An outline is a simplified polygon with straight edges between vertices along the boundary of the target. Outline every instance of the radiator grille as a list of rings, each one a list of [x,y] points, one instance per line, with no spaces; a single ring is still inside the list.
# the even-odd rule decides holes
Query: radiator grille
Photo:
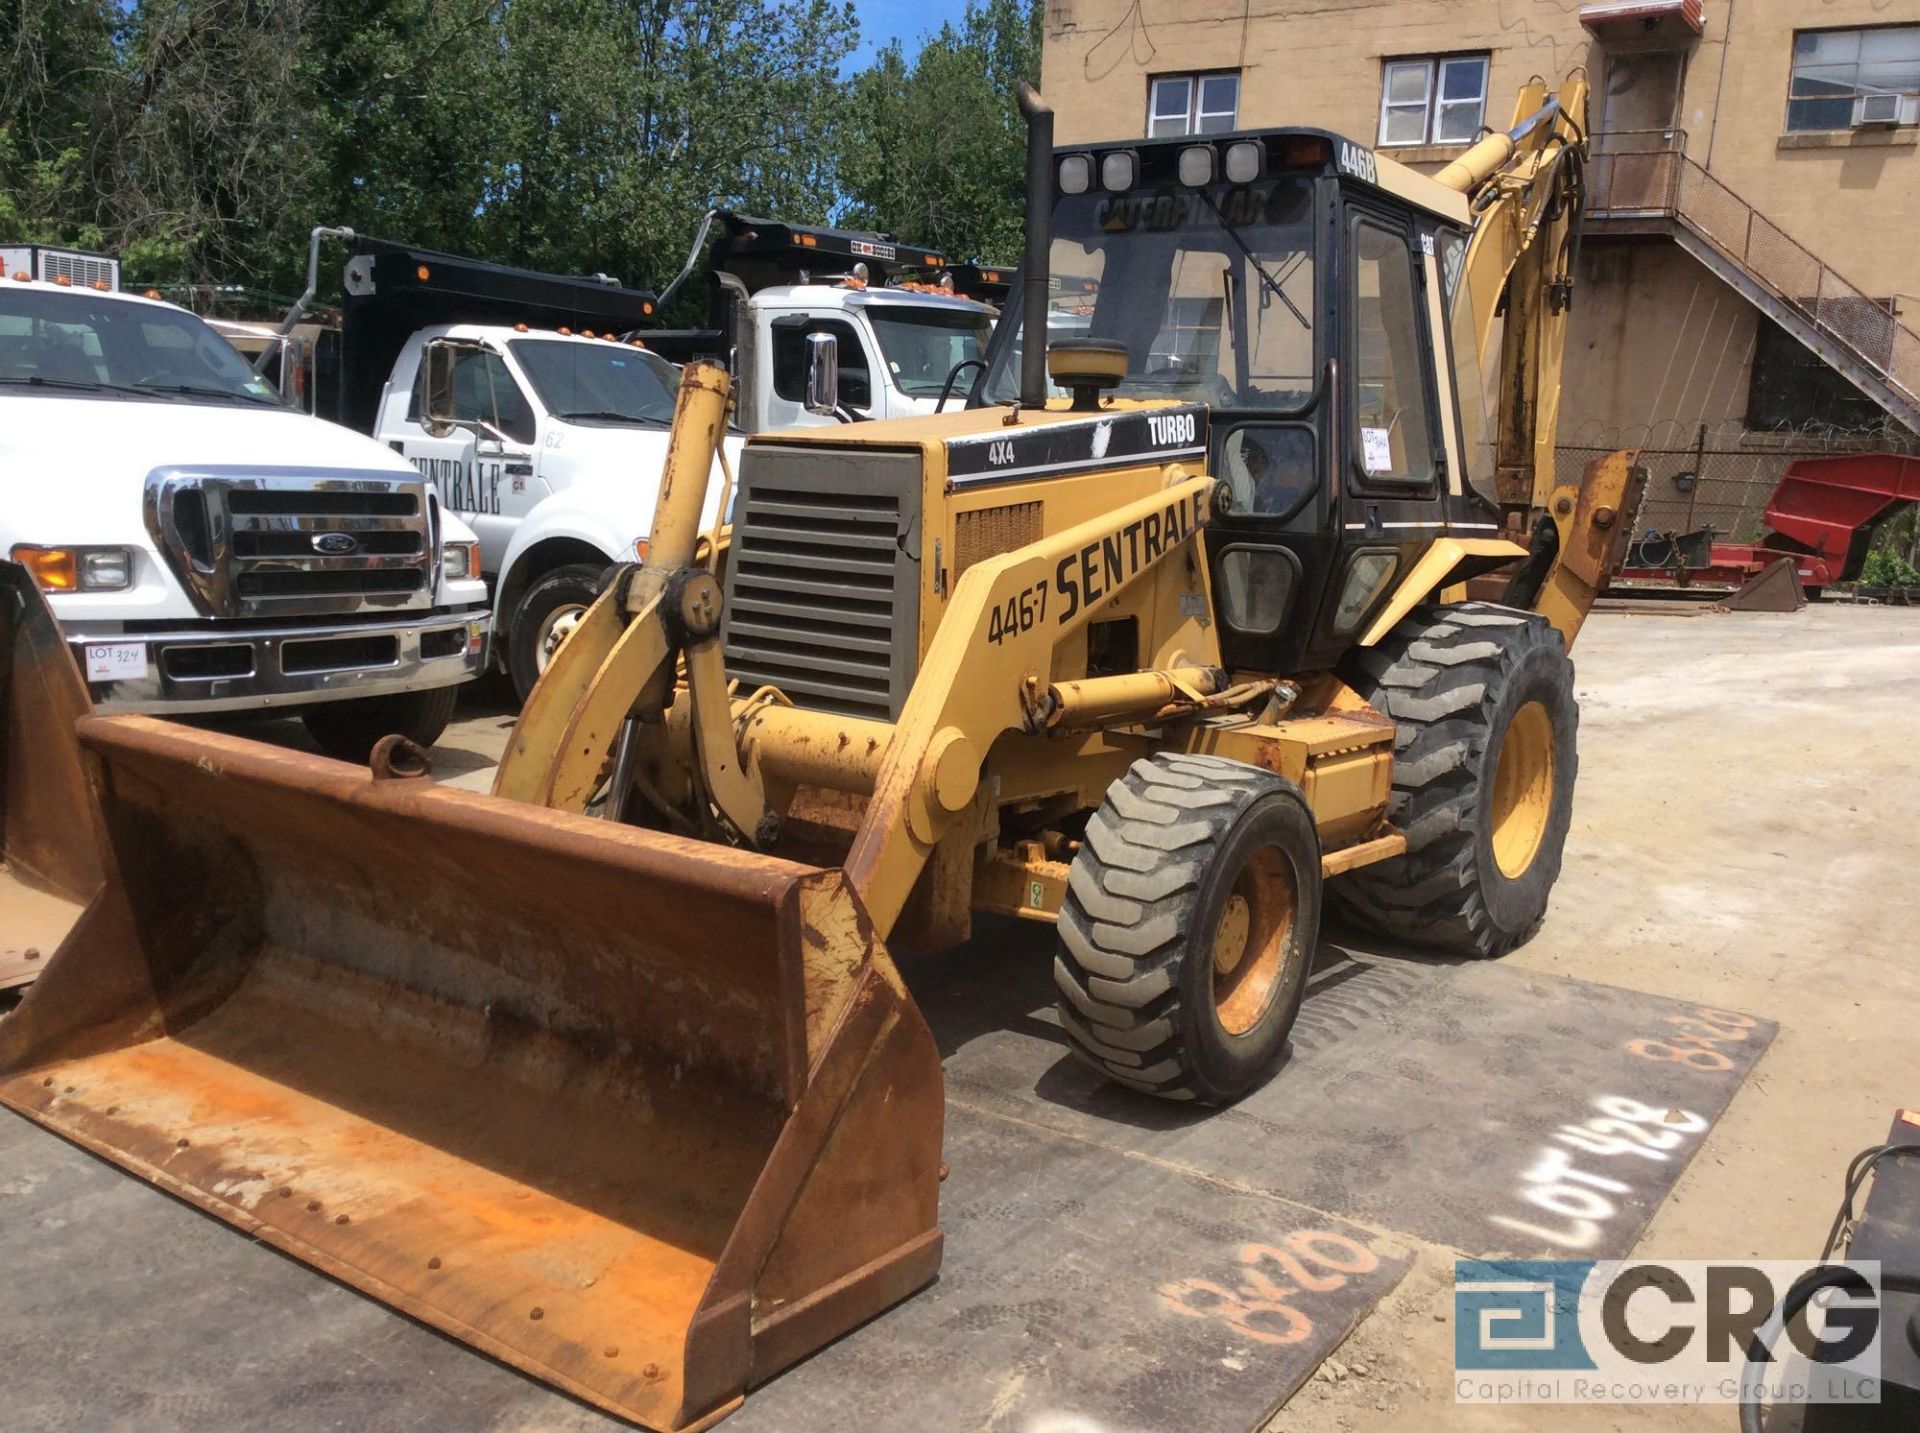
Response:
[[[1039,540],[1042,533],[1042,502],[1032,501],[961,512],[955,516],[955,548],[953,581],[957,584],[968,568],[982,560],[1021,548]]]
[[[431,606],[437,572],[437,516],[423,480],[313,475],[266,476],[220,471],[162,471],[149,480],[148,524],[177,571],[211,617],[262,617],[315,614],[346,615],[365,610]]]
[[[897,717],[917,654],[918,462],[893,454],[784,452],[775,446],[749,452],[744,460],[728,565],[725,645],[728,671],[747,690],[771,684],[801,707],[883,719]],[[889,481],[869,481],[875,461]],[[912,482],[900,482],[902,461],[909,465]]]

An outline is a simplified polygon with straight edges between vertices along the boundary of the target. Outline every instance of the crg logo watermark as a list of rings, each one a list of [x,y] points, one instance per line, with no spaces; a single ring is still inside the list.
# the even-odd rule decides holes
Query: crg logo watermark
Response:
[[[1881,1350],[1881,1279],[1877,1261],[1855,1261],[1837,1266],[1836,1283],[1783,1326],[1777,1309],[1795,1281],[1819,1265],[1809,1261],[1461,1260],[1456,1263],[1455,1393],[1457,1401],[1504,1403],[1734,1403],[1747,1394],[1772,1403],[1878,1403]],[[1748,1368],[1752,1349],[1765,1355]]]

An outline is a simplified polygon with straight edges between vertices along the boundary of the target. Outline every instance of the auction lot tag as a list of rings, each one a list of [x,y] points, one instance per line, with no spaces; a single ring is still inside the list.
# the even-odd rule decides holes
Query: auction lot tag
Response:
[[[147,656],[145,643],[90,643],[85,645],[85,676],[88,681],[109,681],[144,677],[147,673]]]

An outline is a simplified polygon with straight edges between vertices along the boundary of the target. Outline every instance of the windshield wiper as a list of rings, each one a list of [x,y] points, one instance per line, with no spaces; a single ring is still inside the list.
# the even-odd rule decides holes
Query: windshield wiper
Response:
[[[40,375],[0,377],[0,384],[52,388],[64,390],[94,392],[106,391],[147,394],[149,390],[128,385],[92,380],[82,380]]]
[[[651,415],[634,414],[604,410],[557,411],[554,416],[562,421],[591,420],[670,426],[670,420]]]
[[[1282,288],[1280,283],[1252,251],[1236,228],[1225,216],[1207,191],[1203,188],[1200,193],[1224,229],[1258,274],[1264,285],[1292,314],[1305,329],[1311,331],[1312,323]],[[1291,256],[1296,262],[1289,265],[1280,278],[1287,278],[1298,266],[1297,261],[1304,258],[1304,253]]]
[[[254,404],[271,404],[275,406],[283,406],[280,399],[242,391],[191,384],[147,384],[127,385],[128,391],[239,400]]]

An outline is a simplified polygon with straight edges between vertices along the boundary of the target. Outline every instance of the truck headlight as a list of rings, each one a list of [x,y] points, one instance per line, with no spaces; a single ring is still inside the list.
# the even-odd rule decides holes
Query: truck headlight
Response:
[[[442,545],[443,577],[448,580],[465,580],[481,577],[481,566],[478,542],[449,542]]]
[[[15,545],[10,552],[11,559],[28,569],[41,590],[55,592],[126,590],[132,585],[133,555],[128,547],[61,546]]]

